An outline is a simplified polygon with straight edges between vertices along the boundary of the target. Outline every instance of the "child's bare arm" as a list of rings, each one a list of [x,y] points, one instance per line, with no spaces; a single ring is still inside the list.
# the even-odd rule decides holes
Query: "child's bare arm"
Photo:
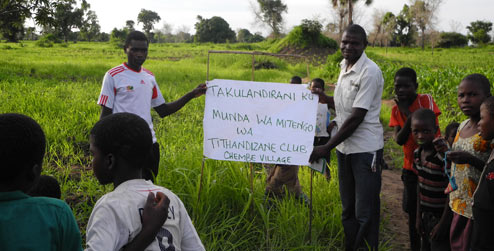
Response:
[[[449,145],[447,141],[443,138],[441,137],[433,140],[433,144],[436,151],[436,152],[440,153],[441,156],[444,156],[444,153],[448,151],[449,149]]]
[[[167,103],[165,103],[154,108],[157,113],[162,118],[169,115],[174,113],[181,109],[184,106],[192,99],[200,96],[204,94],[206,94],[205,93],[207,89],[206,84],[201,84],[191,91],[187,93],[177,100],[173,102]]]
[[[328,107],[332,109],[335,109],[334,98],[331,96],[326,95],[322,89],[318,88],[312,88],[311,90],[313,94],[315,94],[319,96],[319,102],[324,104],[328,104]]]
[[[170,201],[162,192],[157,192],[156,197],[151,191],[148,195],[142,216],[142,229],[140,233],[130,242],[125,246],[123,250],[126,251],[143,250],[151,244],[154,240],[157,234],[166,220],[168,215],[168,209]]]
[[[328,125],[327,130],[328,134],[329,132],[329,134],[331,138],[331,133],[335,126],[336,126],[336,122],[334,121],[330,121],[332,122]]]
[[[447,154],[447,159],[457,164],[468,164],[481,171],[483,170],[485,164],[486,163],[477,157],[465,151],[452,151]]]
[[[399,126],[396,126],[394,132],[394,140],[400,145],[404,145],[407,141],[411,132],[411,120],[412,119],[408,118],[405,123],[403,127],[403,128]]]
[[[105,117],[112,114],[113,110],[112,109],[107,107],[103,105],[101,107],[100,120]]]

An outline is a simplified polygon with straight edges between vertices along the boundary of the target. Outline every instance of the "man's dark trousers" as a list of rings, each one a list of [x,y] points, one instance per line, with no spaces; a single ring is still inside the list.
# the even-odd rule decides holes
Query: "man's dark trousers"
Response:
[[[342,204],[342,223],[344,228],[345,238],[345,246],[346,250],[368,250],[369,246],[371,250],[377,250],[378,246],[380,211],[381,170],[381,167],[383,150],[381,149],[375,152],[371,152],[346,154],[337,151],[338,167],[339,187]]]

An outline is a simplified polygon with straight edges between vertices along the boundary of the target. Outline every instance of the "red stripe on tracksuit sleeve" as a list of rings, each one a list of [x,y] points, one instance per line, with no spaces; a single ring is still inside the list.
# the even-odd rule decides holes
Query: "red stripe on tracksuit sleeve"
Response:
[[[123,72],[125,70],[123,69],[115,71],[112,73],[109,74],[113,77],[119,73]]]
[[[106,105],[108,98],[109,97],[105,95],[101,95],[101,96],[99,100],[98,104],[102,105]]]
[[[152,99],[158,98],[157,97],[158,95],[156,86],[154,86],[153,89]]]

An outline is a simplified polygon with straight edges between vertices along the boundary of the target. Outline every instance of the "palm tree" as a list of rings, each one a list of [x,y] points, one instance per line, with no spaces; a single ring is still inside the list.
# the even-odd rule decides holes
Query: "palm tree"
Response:
[[[339,3],[340,4],[343,5],[348,3],[348,17],[349,15],[348,22],[349,25],[353,24],[352,13],[353,15],[353,4],[359,1],[360,0],[331,0],[332,5],[333,7],[337,7]],[[372,4],[373,1],[371,0],[362,0],[365,1],[365,4],[368,5]]]

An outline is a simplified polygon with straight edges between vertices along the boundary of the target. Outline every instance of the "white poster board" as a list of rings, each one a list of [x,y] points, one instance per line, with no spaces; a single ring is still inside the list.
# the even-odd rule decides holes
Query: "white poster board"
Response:
[[[294,165],[309,165],[308,160],[313,148],[318,98],[307,89],[307,85],[288,84],[216,79],[207,83],[207,89],[203,124],[204,134],[204,156],[212,159],[221,160]]]

